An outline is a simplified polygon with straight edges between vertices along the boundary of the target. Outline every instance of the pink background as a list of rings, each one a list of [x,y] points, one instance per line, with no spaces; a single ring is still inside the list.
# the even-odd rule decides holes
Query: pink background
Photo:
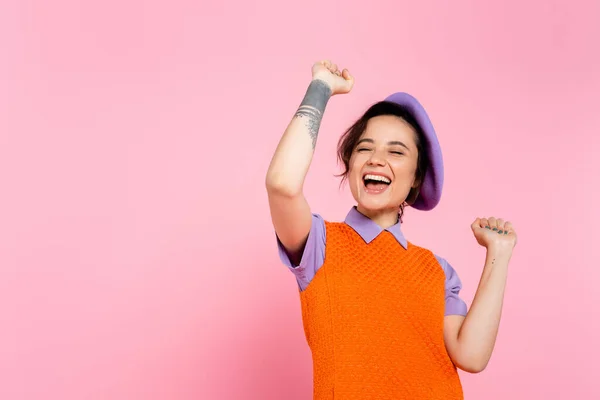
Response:
[[[600,399],[598,386],[600,275],[597,256],[600,195],[598,189],[600,112],[599,3],[543,1],[463,2],[369,1],[367,6],[310,0],[293,3],[278,1],[223,3],[216,1],[3,1],[0,7],[0,310],[0,396],[3,400],[210,399],[309,399],[312,393],[311,357],[303,335],[295,278],[279,263],[263,185],[266,169],[278,140],[305,92],[312,62],[327,56],[356,76],[355,91],[330,102],[305,191],[314,210],[335,221],[343,218],[353,202],[347,190],[338,190],[335,144],[340,134],[368,105],[395,91],[410,91],[426,105],[436,126],[445,155],[446,185],[441,205],[431,213],[408,211],[404,228],[409,239],[447,258],[460,274],[465,287],[462,294],[470,305],[485,256],[469,230],[475,216],[498,215],[512,220],[521,237],[512,261],[502,324],[496,350],[488,369],[479,375],[462,374],[467,399]]]

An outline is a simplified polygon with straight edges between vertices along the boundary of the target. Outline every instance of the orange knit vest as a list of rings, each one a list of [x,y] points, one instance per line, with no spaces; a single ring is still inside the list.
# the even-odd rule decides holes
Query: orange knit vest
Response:
[[[314,398],[321,400],[329,399],[360,400],[375,399],[448,400],[463,399],[462,388],[456,368],[449,357],[444,345],[443,332],[445,297],[445,274],[434,255],[428,250],[409,244],[405,250],[388,231],[384,231],[368,245],[348,224],[326,222],[326,253],[324,263],[306,289],[300,293],[305,334],[313,356]]]

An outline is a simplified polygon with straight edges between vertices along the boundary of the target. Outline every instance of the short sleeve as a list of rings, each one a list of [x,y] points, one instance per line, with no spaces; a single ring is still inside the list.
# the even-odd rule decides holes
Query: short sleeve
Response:
[[[293,265],[285,249],[279,239],[277,238],[279,256],[284,265],[288,267],[296,277],[300,290],[305,290],[309,283],[311,282],[317,271],[324,264],[325,252],[326,234],[325,223],[322,217],[317,214],[313,214],[312,217],[311,227],[305,247],[302,254],[301,260],[299,265]]]
[[[466,316],[467,312],[467,306],[463,299],[459,295],[462,285],[461,281],[458,275],[451,265],[444,259],[436,255],[437,259],[444,271],[446,277],[445,284],[445,315],[459,315]]]

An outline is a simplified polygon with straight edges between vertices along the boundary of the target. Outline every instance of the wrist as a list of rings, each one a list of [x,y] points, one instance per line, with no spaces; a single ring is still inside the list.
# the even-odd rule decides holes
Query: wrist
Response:
[[[332,93],[331,88],[328,83],[322,80],[318,79],[313,79],[309,85],[307,89],[304,97],[300,106],[300,108],[309,107],[314,109],[322,115],[330,98]]]
[[[500,244],[492,243],[487,246],[486,251],[487,249],[487,255],[495,258],[499,258],[510,259],[513,250],[512,247]]]
[[[317,75],[312,78],[309,86],[322,85],[327,88],[325,89],[326,93],[325,93],[328,98],[332,96],[333,92],[333,85],[328,76],[324,75]]]

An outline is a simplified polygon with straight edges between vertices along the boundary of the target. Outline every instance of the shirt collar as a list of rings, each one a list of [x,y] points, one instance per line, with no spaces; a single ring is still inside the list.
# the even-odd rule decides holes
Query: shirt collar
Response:
[[[381,228],[379,225],[358,211],[355,205],[346,216],[345,223],[348,225],[360,235],[366,243],[369,243],[376,238],[379,234],[385,230],[391,233],[402,246],[407,250],[407,241],[401,230],[401,224],[399,221],[394,225],[386,229]]]

